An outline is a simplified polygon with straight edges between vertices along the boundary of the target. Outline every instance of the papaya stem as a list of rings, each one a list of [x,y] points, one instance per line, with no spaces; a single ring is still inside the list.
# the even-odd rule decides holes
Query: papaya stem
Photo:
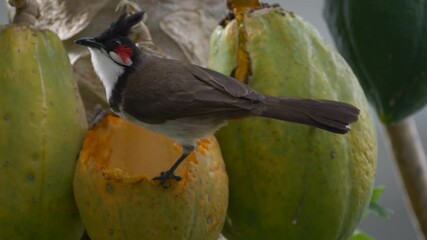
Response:
[[[16,8],[22,8],[26,6],[27,5],[27,1],[25,0],[10,0],[8,1],[10,5]]]
[[[234,11],[236,10],[234,9],[238,9],[255,8],[259,8],[261,5],[259,1],[260,0],[227,0],[227,6],[229,10]]]
[[[8,3],[12,6],[16,8],[16,12],[12,22],[15,23],[22,23],[31,25],[35,23],[36,19],[38,18],[40,14],[39,5],[37,1],[35,0],[9,0]]]
[[[424,236],[427,240],[427,158],[421,142],[415,122],[412,117],[404,120],[392,125],[386,125],[386,127],[394,154],[394,158],[396,162],[410,202],[413,211],[418,222],[418,228],[419,234],[423,233]]]

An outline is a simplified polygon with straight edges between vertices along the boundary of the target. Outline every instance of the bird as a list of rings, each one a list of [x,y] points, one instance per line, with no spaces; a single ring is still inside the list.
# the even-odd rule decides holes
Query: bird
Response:
[[[219,129],[224,126],[229,119],[236,119],[254,116],[268,118],[302,124],[325,130],[333,133],[344,134],[350,131],[350,124],[358,120],[360,110],[351,104],[330,100],[295,98],[280,96],[271,96],[259,93],[246,84],[233,78],[210,69],[173,59],[162,58],[139,49],[129,37],[132,27],[141,21],[145,13],[141,11],[133,14],[124,13],[104,31],[95,37],[85,37],[77,39],[75,43],[88,47],[91,55],[91,60],[94,70],[104,86],[111,111],[120,117],[144,128],[164,135],[174,140],[182,146],[182,154],[168,170],[161,172],[159,176],[153,178],[166,188],[170,186],[169,181],[175,180],[180,182],[181,178],[173,173],[183,160],[194,151],[198,141],[213,134]]]

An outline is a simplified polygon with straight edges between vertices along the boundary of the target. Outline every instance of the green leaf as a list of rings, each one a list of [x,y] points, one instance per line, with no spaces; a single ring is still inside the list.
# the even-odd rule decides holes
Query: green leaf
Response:
[[[389,219],[391,214],[393,213],[392,210],[383,207],[376,203],[372,203],[372,201],[369,206],[368,211],[377,215],[383,218],[388,219]]]
[[[388,219],[389,219],[392,212],[391,210],[383,207],[379,205],[378,201],[383,192],[384,192],[385,188],[384,186],[377,186],[373,191],[367,213],[365,213],[365,216],[369,214],[369,213],[373,213],[383,218]]]
[[[376,202],[378,201],[380,197],[383,193],[385,189],[385,187],[383,186],[378,186],[374,188],[371,198],[371,202]]]
[[[374,238],[359,230],[356,230],[353,234],[348,240],[375,240]]]

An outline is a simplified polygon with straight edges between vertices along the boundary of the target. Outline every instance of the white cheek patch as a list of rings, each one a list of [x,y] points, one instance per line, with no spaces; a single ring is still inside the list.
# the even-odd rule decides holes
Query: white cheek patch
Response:
[[[127,57],[124,59],[115,52],[110,50],[109,55],[111,58],[112,59],[116,62],[122,65],[128,66],[132,65],[132,60],[128,57]]]
[[[98,75],[104,86],[106,91],[107,98],[109,99],[112,91],[116,82],[120,76],[124,73],[124,66],[117,63],[109,56],[106,51],[90,48],[89,49],[92,57],[91,58],[96,74]]]

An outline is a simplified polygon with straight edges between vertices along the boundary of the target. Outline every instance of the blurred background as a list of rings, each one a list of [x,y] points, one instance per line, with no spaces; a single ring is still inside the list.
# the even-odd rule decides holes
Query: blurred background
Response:
[[[360,228],[365,232],[373,236],[378,240],[418,240],[416,230],[412,222],[410,210],[407,205],[407,200],[402,192],[402,185],[393,160],[388,140],[385,136],[382,126],[378,123],[378,119],[376,119],[377,124],[379,147],[378,164],[376,182],[376,186],[383,185],[387,188],[379,201],[382,206],[390,209],[394,212],[390,219],[386,220],[374,215],[371,215],[362,221]],[[282,7],[295,13],[301,16],[315,27],[329,44],[334,46],[333,41],[322,15],[324,0],[276,0],[274,1],[264,1],[270,3],[280,3]],[[425,107],[422,112],[416,113],[415,118],[425,150],[427,148],[427,110]],[[7,24],[7,9],[5,5],[5,1],[0,1],[0,24]]]

